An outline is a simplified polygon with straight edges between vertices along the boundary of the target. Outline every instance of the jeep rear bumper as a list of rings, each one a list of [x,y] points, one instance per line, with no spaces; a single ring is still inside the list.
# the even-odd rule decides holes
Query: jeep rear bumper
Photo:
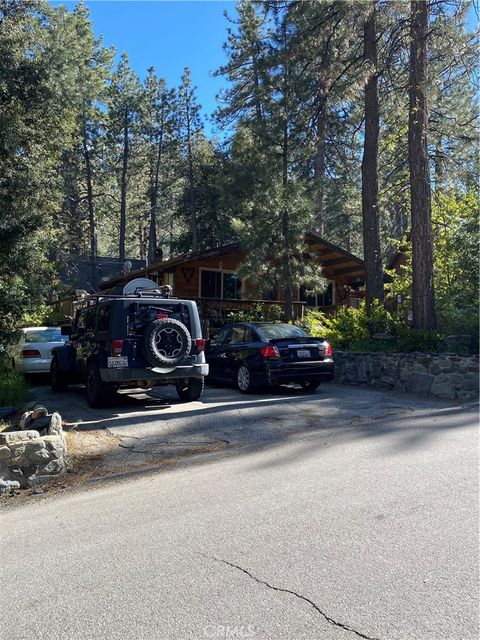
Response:
[[[209,364],[198,364],[181,366],[177,366],[170,371],[162,371],[161,369],[153,368],[100,368],[100,376],[103,382],[119,384],[134,383],[139,380],[146,380],[160,382],[172,382],[178,379],[191,378],[200,378],[208,375]]]

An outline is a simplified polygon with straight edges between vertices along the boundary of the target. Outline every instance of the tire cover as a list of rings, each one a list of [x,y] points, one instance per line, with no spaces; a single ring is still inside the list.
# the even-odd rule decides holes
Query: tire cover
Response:
[[[192,341],[190,334],[186,326],[179,321],[171,318],[153,320],[146,328],[143,337],[142,345],[145,358],[152,366],[170,366],[179,364],[183,359],[190,354]]]

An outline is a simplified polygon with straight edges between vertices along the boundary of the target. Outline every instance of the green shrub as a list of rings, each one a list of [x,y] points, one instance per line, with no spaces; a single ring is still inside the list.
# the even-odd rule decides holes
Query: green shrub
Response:
[[[444,335],[438,332],[414,329],[404,325],[399,325],[396,338],[395,350],[401,352],[414,352],[414,351],[431,353],[432,352],[439,352],[448,350],[444,340]]]
[[[311,335],[324,338],[330,342],[334,348],[343,350],[354,351],[383,352],[436,352],[448,350],[443,334],[439,332],[415,330],[408,326],[401,317],[390,313],[377,301],[372,306],[370,315],[367,315],[366,305],[363,300],[358,309],[341,307],[334,316],[328,316],[317,310],[307,310],[304,318],[300,324]]]
[[[229,312],[227,318],[229,322],[245,322],[268,321],[281,321],[284,317],[284,313],[282,307],[276,304],[271,305],[259,303],[255,303],[251,308],[243,310]]]
[[[307,310],[304,319],[301,324],[305,330],[312,335],[325,338],[336,348],[352,350],[363,346],[370,341],[370,337],[376,333],[391,333],[395,327],[395,322],[390,313],[386,311],[380,303],[375,303],[372,307],[370,315],[367,315],[365,302],[363,300],[358,309],[341,307],[334,316],[328,316],[317,310]]]
[[[13,370],[8,370],[4,365],[0,364],[0,406],[15,406],[27,399],[28,391],[28,386],[23,375]]]

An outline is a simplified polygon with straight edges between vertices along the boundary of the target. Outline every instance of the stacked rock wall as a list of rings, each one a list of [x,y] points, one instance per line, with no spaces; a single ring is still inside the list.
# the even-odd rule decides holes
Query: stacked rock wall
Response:
[[[403,392],[434,396],[446,399],[473,399],[478,396],[479,382],[479,356],[461,356],[453,354],[396,353],[392,354],[379,353],[335,352],[336,369],[335,381],[342,384],[363,384]]]
[[[0,492],[18,488],[23,488],[40,484],[65,471],[65,460],[67,451],[61,418],[58,413],[53,413],[49,418],[49,424],[46,431],[46,435],[41,436],[38,430],[5,431],[0,433]]]

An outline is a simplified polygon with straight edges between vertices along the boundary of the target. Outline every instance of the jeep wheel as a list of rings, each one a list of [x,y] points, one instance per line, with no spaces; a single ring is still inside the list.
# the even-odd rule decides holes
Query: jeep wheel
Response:
[[[177,393],[181,401],[188,402],[198,400],[202,394],[204,389],[204,377],[197,378],[183,379],[177,380],[176,385]]]
[[[115,388],[113,385],[106,383],[101,380],[98,365],[92,362],[87,365],[86,388],[87,401],[90,407],[95,408],[107,406],[112,403],[115,393]]]
[[[146,327],[143,338],[143,351],[146,359],[152,366],[169,367],[173,367],[180,363],[190,353],[192,343],[190,334],[186,326],[182,323],[172,318],[156,319]]]
[[[61,371],[57,356],[52,359],[50,370],[50,378],[51,388],[54,392],[58,392],[65,391],[68,386],[66,379],[66,373]]]

